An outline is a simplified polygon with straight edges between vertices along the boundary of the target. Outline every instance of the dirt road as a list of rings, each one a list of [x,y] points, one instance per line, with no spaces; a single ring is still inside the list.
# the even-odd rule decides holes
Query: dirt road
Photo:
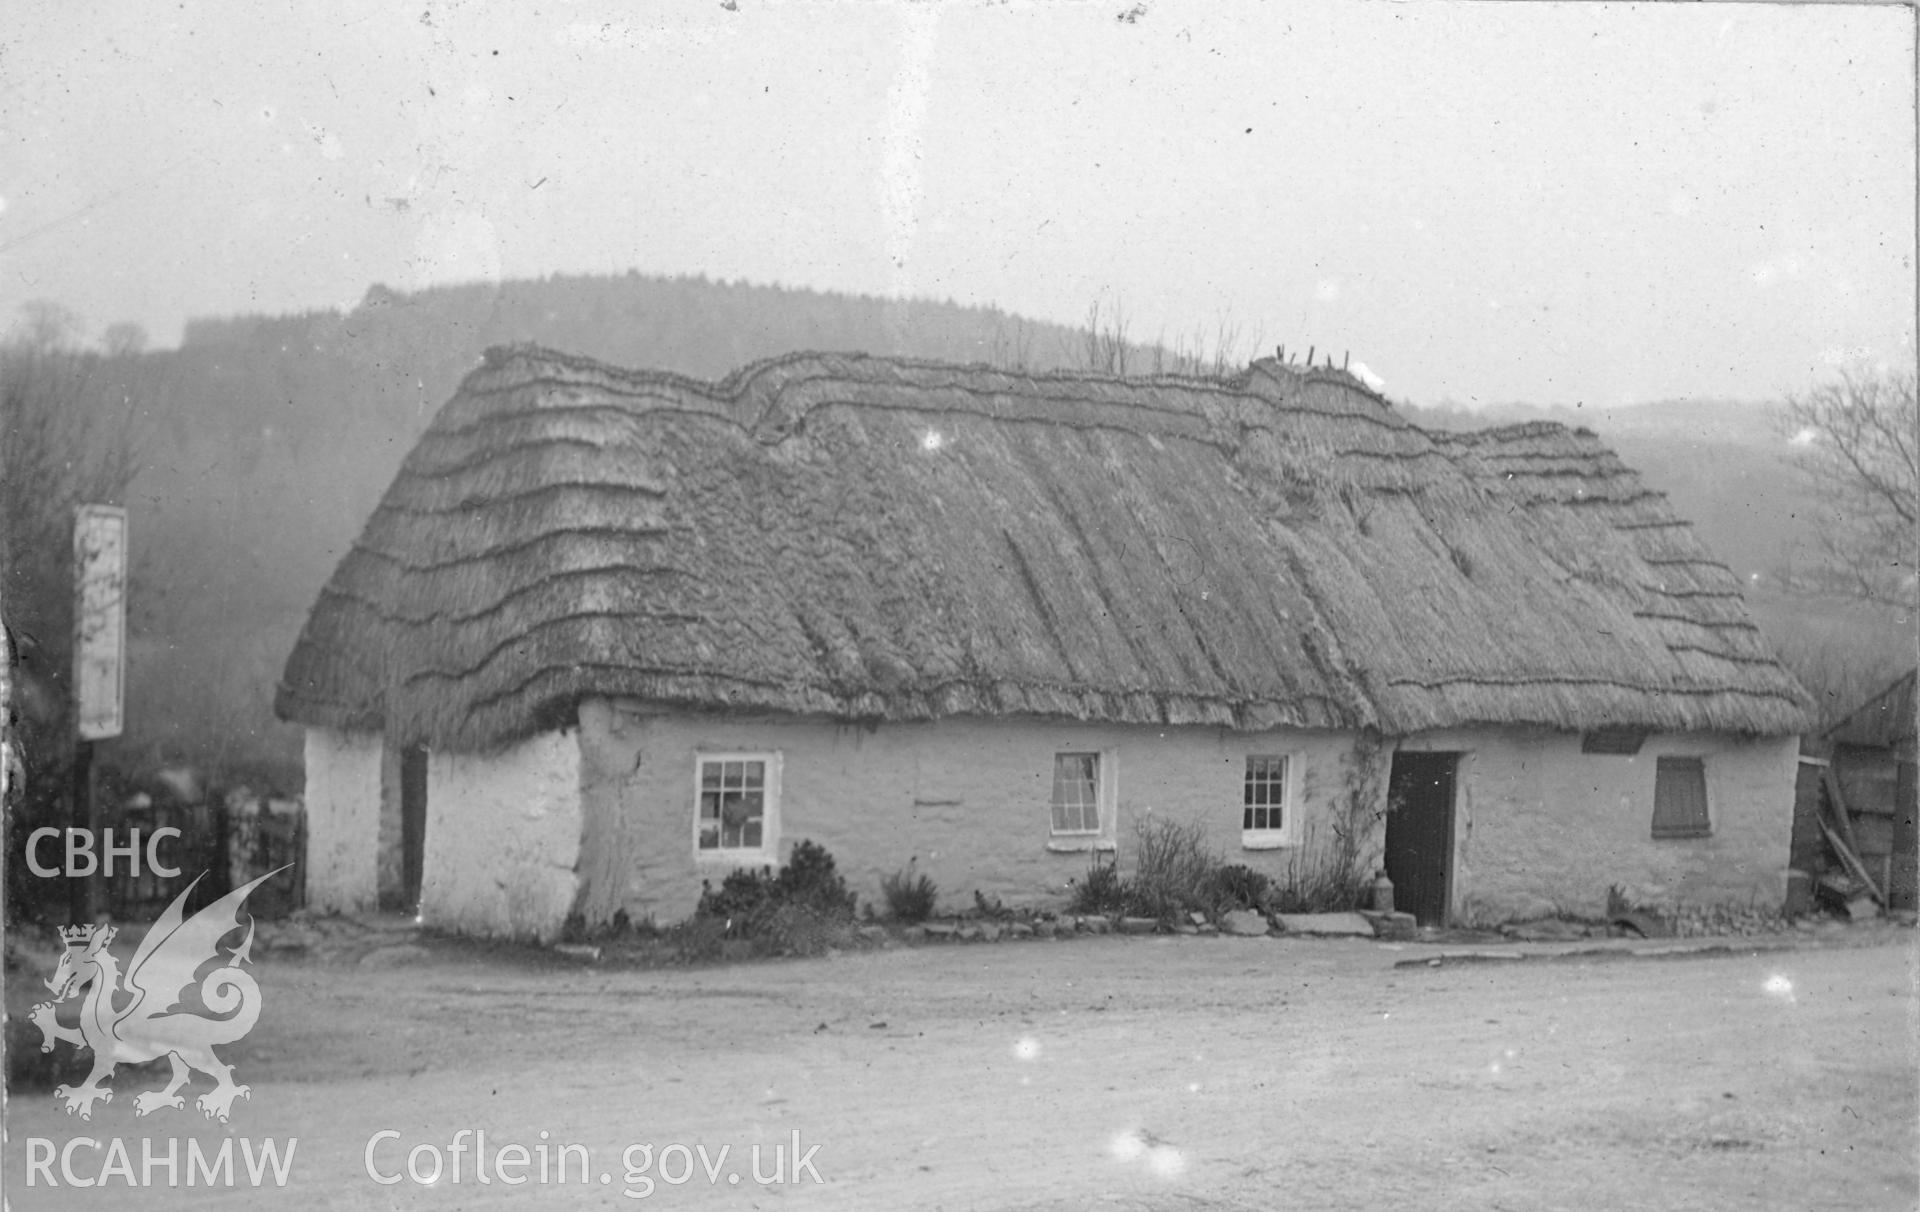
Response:
[[[47,1091],[15,1092],[9,1106],[4,1178],[11,1208],[480,1208],[532,1206],[746,1208],[1673,1208],[1910,1209],[1916,1206],[1915,966],[1911,932],[1886,932],[1876,945],[1693,958],[1395,968],[1422,948],[1270,939],[1084,938],[1072,942],[936,946],[695,970],[615,972],[401,947],[363,963],[263,961],[264,1017],[229,1057],[253,1092],[224,1127],[185,1109],[136,1118],[131,1094],[155,1083],[120,1074],[117,1098],[85,1123],[62,1114]],[[258,1148],[298,1140],[281,1189]],[[219,1184],[218,1152],[229,1139],[235,1186]],[[194,1162],[216,1167],[211,1191]]]

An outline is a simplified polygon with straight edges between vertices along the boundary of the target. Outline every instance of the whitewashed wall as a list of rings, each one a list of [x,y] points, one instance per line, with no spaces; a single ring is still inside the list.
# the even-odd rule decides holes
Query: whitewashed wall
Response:
[[[307,816],[306,884],[308,904],[318,911],[351,913],[369,911],[377,907],[377,881],[383,739],[379,733],[350,733],[321,728],[305,729],[304,756],[305,780],[304,800]]]
[[[573,732],[546,734],[490,754],[431,753],[428,760],[428,801],[420,913],[428,925],[475,935],[550,940],[558,934],[575,902],[582,827],[580,751]],[[369,835],[378,822],[368,819]]]
[[[1011,905],[1059,905],[1092,856],[1050,842],[1047,809],[1054,752],[1102,751],[1117,790],[1116,842],[1125,868],[1135,823],[1150,813],[1200,822],[1217,852],[1279,877],[1301,849],[1249,850],[1240,845],[1241,781],[1248,753],[1291,753],[1299,840],[1325,844],[1348,793],[1354,738],[1347,734],[1105,726],[1056,721],[949,721],[872,728],[773,718],[699,717],[592,699],[581,706],[579,731],[546,735],[491,755],[432,755],[422,911],[433,925],[483,935],[552,939],[576,906],[594,923],[620,912],[677,921],[692,910],[703,878],[718,882],[732,866],[695,855],[692,838],[696,754],[777,751],[783,762],[777,862],[803,837],[826,845],[859,895],[877,901],[881,879],[912,860],[941,886],[945,908],[966,908],[975,889]],[[1604,910],[1609,884],[1646,904],[1781,903],[1788,860],[1797,740],[1700,734],[1654,735],[1636,756],[1583,754],[1576,734],[1480,729],[1427,734],[1400,742],[1400,749],[1458,751],[1452,914],[1457,921],[1484,923]],[[308,895],[315,908],[355,912],[375,907],[382,832],[382,744],[378,735],[307,730]],[[1658,757],[1701,757],[1706,775],[1712,834],[1698,839],[1656,839],[1650,834]],[[1376,827],[1362,862],[1377,862],[1380,833]]]
[[[1242,849],[1242,788],[1247,754],[1289,753],[1305,827],[1324,846],[1328,820],[1344,790],[1353,737],[1334,733],[1238,733],[1223,729],[1095,725],[1053,720],[953,720],[869,727],[777,718],[699,717],[589,699],[580,708],[580,745],[586,809],[582,909],[588,921],[604,921],[618,910],[668,923],[692,912],[704,878],[717,884],[734,864],[698,860],[693,839],[696,754],[777,750],[782,756],[780,857],[802,838],[827,846],[850,885],[864,899],[879,900],[881,879],[917,858],[917,869],[938,882],[946,908],[970,908],[975,889],[1010,906],[1062,903],[1070,880],[1085,877],[1091,854],[1049,846],[1049,802],[1055,752],[1092,750],[1107,753],[1119,796],[1114,834],[1126,869],[1136,821],[1149,812],[1203,823],[1211,845],[1228,859],[1280,876],[1295,851]]]
[[[1578,734],[1509,730],[1475,730],[1429,734],[1403,742],[1401,748],[1460,752],[1455,829],[1454,918],[1471,924],[1531,919],[1562,912],[1598,917],[1605,911],[1608,885],[1620,885],[1632,899],[1649,904],[1748,904],[1777,910],[1785,896],[1798,744],[1796,737],[1743,738],[1721,734],[1655,734],[1635,756],[1584,754]],[[1711,835],[1692,839],[1654,839],[1651,834],[1657,761],[1662,756],[1700,757],[1706,777]]]

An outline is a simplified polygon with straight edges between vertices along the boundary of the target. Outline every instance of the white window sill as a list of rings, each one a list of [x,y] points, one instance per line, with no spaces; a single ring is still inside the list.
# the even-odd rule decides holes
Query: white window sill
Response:
[[[755,868],[765,866],[779,867],[779,860],[776,852],[767,850],[737,850],[695,849],[695,860],[699,865],[732,868]]]
[[[1090,835],[1085,837],[1067,836],[1051,837],[1046,844],[1047,850],[1058,853],[1114,852],[1118,845],[1112,840]]]
[[[1287,849],[1297,845],[1295,839],[1283,833],[1243,833],[1241,846],[1243,850],[1261,851]]]

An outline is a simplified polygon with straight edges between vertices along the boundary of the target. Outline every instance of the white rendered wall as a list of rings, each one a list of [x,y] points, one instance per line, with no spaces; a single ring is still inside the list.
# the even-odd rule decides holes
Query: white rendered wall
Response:
[[[782,756],[779,855],[805,837],[825,845],[862,899],[877,900],[880,880],[912,860],[939,884],[946,909],[966,908],[975,888],[1010,905],[1059,905],[1071,880],[1085,876],[1090,855],[1049,847],[1047,809],[1054,752],[1092,749],[1106,755],[1117,784],[1119,861],[1128,869],[1134,824],[1148,812],[1201,823],[1221,856],[1280,877],[1301,849],[1249,850],[1240,844],[1241,780],[1249,753],[1291,754],[1300,841],[1313,835],[1323,849],[1344,809],[1356,739],[1352,734],[1101,725],[1047,720],[957,720],[864,727],[795,719],[700,716],[590,699],[579,708],[584,811],[580,909],[590,923],[619,911],[668,923],[691,912],[703,878],[717,883],[731,866],[695,856],[692,838],[696,754],[776,751]],[[1561,912],[1600,915],[1611,883],[1647,904],[1752,904],[1776,909],[1784,893],[1798,740],[1705,734],[1654,735],[1636,756],[1582,754],[1579,734],[1523,729],[1477,729],[1417,736],[1399,748],[1460,751],[1454,838],[1453,917],[1470,923],[1521,920]],[[1696,840],[1651,837],[1655,773],[1660,756],[1700,757],[1705,771],[1712,833]],[[1365,834],[1364,867],[1378,863],[1382,833],[1376,823]]]
[[[581,843],[580,751],[573,732],[544,734],[493,754],[431,753],[428,760],[427,817],[420,912],[427,925],[474,935],[552,940],[559,933],[574,905]]]
[[[350,733],[321,728],[305,729],[304,758],[305,780],[304,801],[307,818],[306,884],[308,904],[319,911],[352,913],[373,910],[377,905],[377,878],[383,739],[379,733]]]
[[[1456,793],[1453,918],[1471,924],[1532,919],[1562,913],[1596,917],[1604,913],[1609,885],[1619,885],[1633,901],[1653,906],[1730,904],[1779,909],[1785,896],[1798,748],[1798,737],[1745,738],[1723,734],[1654,734],[1636,755],[1584,754],[1579,734],[1510,729],[1427,734],[1401,743],[1403,749],[1462,752]],[[1658,758],[1665,756],[1701,758],[1705,775],[1711,832],[1707,837],[1654,839],[1651,832]]]
[[[1109,725],[1053,720],[951,720],[869,727],[810,720],[699,716],[589,699],[579,708],[582,773],[586,812],[581,909],[590,924],[624,910],[635,920],[677,921],[693,911],[703,878],[717,885],[734,864],[695,857],[694,832],[696,754],[777,751],[781,756],[779,853],[782,860],[802,838],[821,843],[862,901],[879,901],[881,879],[917,859],[916,868],[937,882],[946,909],[971,908],[975,889],[1010,906],[1060,906],[1073,879],[1085,878],[1092,854],[1050,843],[1049,801],[1055,752],[1099,751],[1117,792],[1117,817],[1111,831],[1122,871],[1131,867],[1135,823],[1149,813],[1203,824],[1209,845],[1226,859],[1280,877],[1302,848],[1246,849],[1241,841],[1243,781],[1248,754],[1288,754],[1301,827],[1296,838],[1326,849],[1332,817],[1345,798],[1353,735],[1323,732],[1240,733],[1218,728]],[[1378,828],[1365,862],[1378,859]]]

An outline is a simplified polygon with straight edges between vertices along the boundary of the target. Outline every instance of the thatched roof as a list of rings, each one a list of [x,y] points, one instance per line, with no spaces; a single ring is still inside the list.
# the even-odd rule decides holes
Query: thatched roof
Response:
[[[1015,715],[1230,727],[1371,727],[1392,735],[1482,721],[1575,729],[1620,725],[1786,735],[1804,727],[1807,698],[1746,617],[1735,576],[1592,434],[1541,423],[1465,435],[1423,432],[1345,373],[1260,361],[1234,381],[1015,372],[849,355],[798,354],[749,366],[719,383],[628,371],[535,348],[494,349],[439,413],[318,601],[278,689],[277,712],[298,723],[384,730],[401,742],[480,749],[568,722],[582,695],[867,721]]]

